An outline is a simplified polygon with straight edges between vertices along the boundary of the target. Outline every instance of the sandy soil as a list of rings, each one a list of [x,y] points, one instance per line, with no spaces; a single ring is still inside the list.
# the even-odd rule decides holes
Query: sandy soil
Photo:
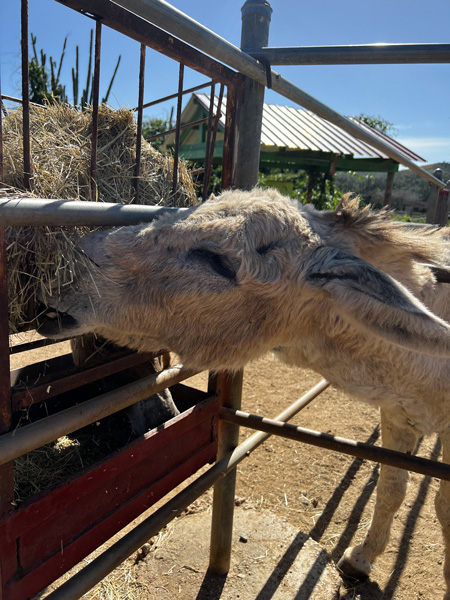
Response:
[[[215,599],[264,600],[276,597],[268,584],[267,571],[262,572],[258,591],[246,581],[262,559],[247,562],[244,573],[240,568],[246,549],[240,537],[243,533],[251,542],[260,528],[261,519],[271,518],[275,526],[311,539],[334,561],[338,560],[347,546],[361,540],[370,521],[379,466],[368,462],[279,438],[272,437],[239,465],[236,492],[239,518],[229,580],[234,582],[232,592],[224,594],[226,580],[214,584],[206,575],[208,533],[203,525],[210,520],[212,492],[208,492],[146,547],[143,555],[132,557],[85,597],[91,599],[167,599],[198,600]],[[406,499],[394,522],[391,541],[385,553],[376,561],[370,579],[364,583],[340,589],[340,600],[439,600],[443,595],[443,544],[434,509],[434,498],[438,485],[438,480],[412,474]],[[248,366],[245,372],[243,409],[260,415],[275,416],[321,379],[317,374],[286,367],[268,357]],[[378,414],[376,409],[355,402],[333,389],[328,389],[292,420],[294,424],[357,440],[379,444]],[[190,549],[191,560],[185,561],[186,537],[174,535],[180,521],[199,518],[199,514],[204,515],[198,531],[198,556]],[[286,559],[287,537],[277,552],[265,551],[265,569],[274,572]],[[439,445],[433,437],[420,443],[418,454],[425,457],[439,456]],[[308,600],[316,597],[302,589],[300,580],[291,597],[297,600]],[[182,563],[174,561],[172,568],[161,562],[165,554],[169,561],[177,554],[177,542]],[[205,387],[205,378],[199,375],[192,384]],[[250,430],[241,430],[241,439],[251,434]],[[289,577],[289,569],[278,577]]]

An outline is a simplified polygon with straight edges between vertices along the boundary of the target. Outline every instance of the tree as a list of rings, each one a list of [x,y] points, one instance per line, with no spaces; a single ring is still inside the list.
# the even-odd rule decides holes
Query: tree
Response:
[[[29,62],[29,83],[30,101],[39,104],[44,104],[51,101],[65,103],[69,102],[65,86],[60,81],[61,70],[66,51],[67,37],[65,37],[61,54],[58,63],[50,56],[48,69],[47,62],[47,57],[42,48],[39,53],[39,60],[36,45],[37,38],[31,32],[31,39],[33,55]],[[93,85],[92,63],[93,59],[93,32],[91,28],[90,37],[89,56],[87,70],[86,84],[81,95],[80,104],[78,102],[80,72],[79,67],[79,45],[76,46],[76,59],[75,66],[72,70],[73,105],[84,109],[92,103]],[[107,102],[121,59],[121,54],[119,56],[105,96],[101,99],[101,103]]]
[[[354,117],[365,123],[371,127],[385,134],[388,134],[394,137],[397,133],[397,131],[393,124],[382,117],[380,115],[376,116],[364,115],[366,114],[362,113],[358,116]]]
[[[163,133],[173,128],[173,117],[174,107],[171,108],[170,116],[166,118],[149,118],[144,120],[142,126],[142,134],[145,140],[153,137],[160,133]],[[164,140],[163,136],[153,139],[149,140],[152,146],[159,150]]]

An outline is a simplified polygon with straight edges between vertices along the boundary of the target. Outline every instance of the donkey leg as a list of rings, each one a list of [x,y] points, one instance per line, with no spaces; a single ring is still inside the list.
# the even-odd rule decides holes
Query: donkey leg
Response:
[[[375,507],[370,527],[362,544],[347,549],[338,563],[338,567],[345,576],[356,578],[363,578],[369,575],[373,561],[383,552],[388,543],[393,519],[405,496],[408,477],[408,472],[401,469],[385,465],[381,465],[379,482],[377,486]],[[381,420],[382,442],[384,447],[403,452],[412,452],[419,436],[413,428],[401,428],[392,424],[389,420],[389,416],[381,410]]]
[[[444,541],[445,550],[444,565],[444,576],[447,587],[447,592],[444,597],[444,600],[450,600],[450,481],[441,480],[439,489],[435,499],[435,504],[437,516],[441,525]],[[450,463],[450,434],[440,437],[443,445],[443,462]]]

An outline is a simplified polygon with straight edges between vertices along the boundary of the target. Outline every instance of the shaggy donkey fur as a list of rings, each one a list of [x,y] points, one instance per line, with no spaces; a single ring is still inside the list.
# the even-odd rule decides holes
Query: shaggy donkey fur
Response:
[[[150,352],[165,348],[178,353],[187,366],[204,369],[236,369],[273,348],[283,362],[317,370],[338,388],[381,408],[383,446],[412,453],[419,435],[436,432],[442,437],[444,462],[450,463],[450,325],[450,287],[435,280],[435,266],[445,267],[450,261],[448,239],[444,230],[410,229],[391,221],[386,213],[359,209],[356,201],[345,200],[336,211],[320,213],[308,206],[300,206],[274,191],[256,189],[250,192],[231,191],[188,211],[183,216],[169,215],[151,224],[126,227],[86,236],[83,249],[92,261],[92,272],[88,275],[80,269],[77,284],[59,299],[50,299],[59,317],[42,324],[42,332],[50,338],[93,331],[119,344]],[[346,551],[340,565],[345,572],[367,575],[375,558],[385,549],[393,517],[405,494],[407,472],[391,467],[382,466],[373,521],[363,544]],[[446,545],[445,577],[449,590],[444,599],[450,600],[450,482],[442,482],[435,502]]]

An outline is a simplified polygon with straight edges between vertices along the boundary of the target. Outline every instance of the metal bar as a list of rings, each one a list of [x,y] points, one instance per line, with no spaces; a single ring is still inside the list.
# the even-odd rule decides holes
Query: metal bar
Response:
[[[9,431],[11,427],[12,417],[12,412],[10,382],[9,337],[8,322],[8,301],[7,280],[6,257],[6,233],[4,227],[0,227],[0,434]],[[8,462],[0,467],[0,516],[10,512],[14,499],[14,483],[13,462]]]
[[[221,84],[218,101],[217,110],[214,121],[214,125],[212,135],[210,155],[207,169],[206,178],[206,189],[208,189],[211,176],[213,162],[214,156],[216,139],[221,115],[222,104],[224,92],[224,84]]]
[[[245,49],[246,52],[258,60],[266,61],[273,65],[339,65],[362,64],[399,64],[450,63],[450,44],[434,44],[380,44],[308,47],[267,47],[259,49]]]
[[[161,27],[221,61],[262,85],[266,85],[267,79],[267,73],[265,67],[254,58],[162,0],[115,0],[119,4]],[[442,188],[445,185],[426,171],[366,130],[313,97],[284,78],[278,73],[271,71],[272,87],[276,92],[310,110],[326,120],[331,122],[352,135],[386,154],[386,155]]]
[[[430,476],[450,481],[450,464],[442,463],[392,450],[385,448],[375,447],[365,443],[342,438],[328,434],[294,426],[277,420],[273,420],[240,411],[235,411],[228,408],[220,408],[220,417],[234,423],[271,434],[357,457]]]
[[[10,355],[16,354],[33,350],[48,346],[53,345],[64,342],[69,340],[71,338],[66,338],[59,340],[53,340],[42,338],[29,342],[21,343],[17,345],[10,347]]]
[[[21,0],[21,53],[22,97],[23,137],[23,183],[26,190],[30,190],[31,180],[31,155],[29,110],[30,112],[29,91],[29,77],[28,54],[28,0]]]
[[[3,226],[23,226],[27,225],[40,226],[80,226],[84,225],[97,226],[120,226],[148,222],[166,213],[175,211],[181,215],[187,212],[189,208],[182,208],[140,205],[125,205],[110,203],[28,198],[0,198],[0,219]]]
[[[209,180],[208,175],[210,171],[211,149],[211,145],[212,123],[214,108],[215,90],[215,83],[213,80],[211,83],[210,98],[210,102],[208,116],[207,134],[205,148],[205,175],[203,179],[203,187],[202,198],[204,202],[207,197],[208,186]]]
[[[208,117],[202,119],[198,120],[185,124],[180,124],[180,131],[189,128],[208,122]],[[151,141],[160,137],[163,137],[177,132],[176,128],[175,128],[144,138],[148,141]]]
[[[163,390],[192,376],[196,373],[178,365],[156,374],[142,379],[68,409],[62,411],[39,421],[0,436],[0,465],[15,459],[60,437],[112,414]]]
[[[175,193],[177,187],[178,173],[179,150],[180,136],[181,119],[182,107],[183,85],[184,75],[184,64],[180,62],[179,69],[179,81],[178,85],[177,106],[176,126],[175,137],[175,147],[173,159],[173,170],[172,193]]]
[[[213,497],[210,552],[209,568],[216,573],[225,574],[229,571],[230,564],[234,508],[236,476],[236,470],[233,469],[222,479],[215,484]],[[219,373],[217,379],[218,388],[221,398],[221,406],[236,409],[241,407],[243,379],[243,369],[235,373]],[[239,427],[219,419],[218,428],[218,439],[217,460],[220,461],[237,447],[239,438]]]
[[[227,92],[227,98],[225,122],[224,140],[222,162],[222,182],[221,180],[222,189],[227,189],[233,187],[236,168],[235,152],[236,140],[236,87],[228,87]]]
[[[139,182],[141,158],[142,136],[143,110],[144,89],[145,75],[146,46],[141,43],[140,50],[139,86],[138,95],[138,107],[136,143],[136,162],[134,172],[134,184],[136,200],[139,198]]]
[[[20,368],[11,372],[11,378],[14,385],[11,391],[11,399],[13,412],[18,411],[37,403],[46,401],[53,397],[78,388],[84,385],[127,369],[149,361],[154,356],[144,353],[139,353],[116,357],[112,356],[108,361],[97,361],[90,365],[74,368],[71,354],[48,360],[46,366],[51,367],[53,360],[61,364],[60,359],[65,357],[70,358],[69,364],[61,365],[62,372],[58,373],[53,372],[53,377],[42,375],[41,380],[22,383],[20,380],[21,372]]]
[[[167,101],[178,97],[178,93],[175,93],[168,96],[143,104],[144,109]],[[211,86],[211,81],[206,83],[202,84],[183,90],[183,95],[189,94],[194,92],[205,88]],[[132,110],[137,111],[137,107]]]
[[[229,68],[199,51],[195,48],[184,43],[166,31],[166,27],[162,24],[161,29],[153,25],[147,20],[141,18],[124,9],[115,2],[108,0],[95,0],[95,4],[90,0],[57,0],[62,4],[80,12],[84,14],[92,15],[101,20],[103,24],[163,54],[178,61],[210,78],[212,77],[229,85],[234,85],[236,74]]]
[[[99,90],[100,80],[100,65],[101,43],[101,28],[102,26],[100,21],[96,21],[95,36],[94,70],[93,82],[92,119],[91,157],[91,164],[90,168],[91,172],[91,200],[97,200],[97,153],[98,131]]]
[[[7,431],[11,424],[12,414],[11,405],[10,380],[9,340],[8,317],[8,295],[7,278],[6,245],[6,233],[4,227],[0,227],[0,433]]]
[[[269,434],[258,433],[251,436],[237,447],[233,452],[225,456],[173,498],[167,501],[163,506],[124,536],[48,596],[46,600],[77,600],[138,549],[173,519],[178,516],[193,502],[215,484],[225,477],[256,448],[269,437]],[[278,416],[277,419],[290,418],[305,406],[325,389],[329,385],[324,379],[289,408]]]

